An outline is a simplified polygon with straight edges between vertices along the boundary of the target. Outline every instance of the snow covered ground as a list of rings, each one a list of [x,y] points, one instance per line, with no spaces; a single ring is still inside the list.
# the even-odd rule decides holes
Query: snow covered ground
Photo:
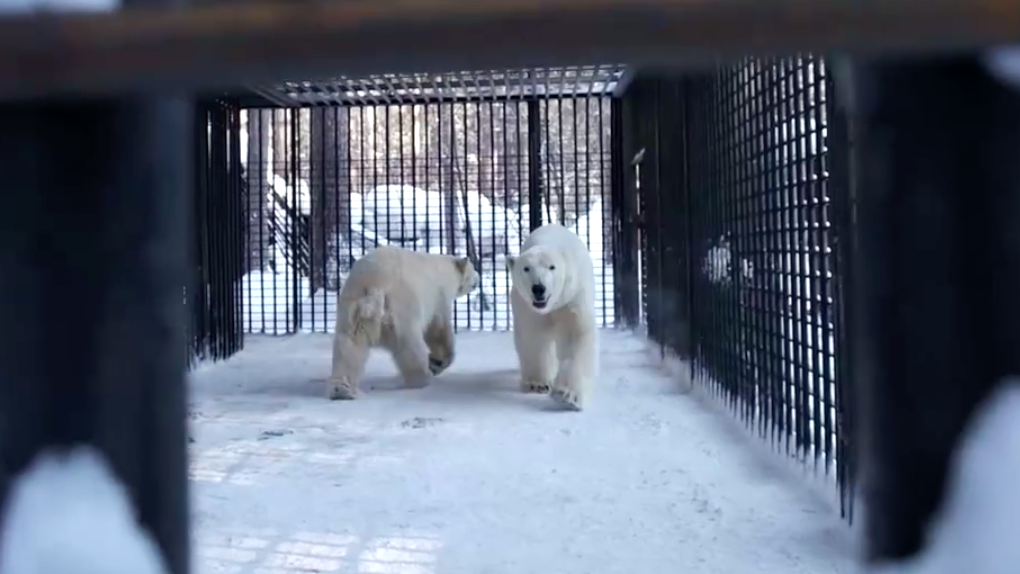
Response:
[[[645,340],[631,334],[604,330],[602,369],[589,410],[581,413],[550,412],[548,397],[519,394],[510,333],[460,333],[457,363],[428,389],[402,390],[393,367],[383,353],[371,357],[360,400],[334,403],[324,399],[323,381],[330,367],[330,336],[303,333],[292,337],[248,337],[244,351],[222,363],[202,365],[193,374],[193,489],[198,574],[329,572],[389,574],[586,574],[745,573],[822,574],[855,572],[849,530],[823,502],[768,462],[729,422],[678,390],[674,379],[648,366]]]

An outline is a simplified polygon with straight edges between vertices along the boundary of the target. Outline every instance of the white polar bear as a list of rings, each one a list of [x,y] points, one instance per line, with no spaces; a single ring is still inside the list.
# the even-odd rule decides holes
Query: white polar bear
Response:
[[[565,407],[582,410],[598,367],[594,267],[588,247],[575,233],[558,224],[547,224],[533,231],[523,245],[519,256],[507,258],[507,266],[511,273],[513,285],[511,296],[514,340],[521,371],[521,391],[526,392],[549,392],[551,397]]]
[[[355,262],[338,296],[331,374],[326,388],[329,399],[353,399],[357,396],[359,382],[372,347],[386,348],[391,354],[408,388],[422,387],[452,364],[454,353],[452,306],[454,300],[474,290],[478,283],[477,273],[469,259],[382,246]]]

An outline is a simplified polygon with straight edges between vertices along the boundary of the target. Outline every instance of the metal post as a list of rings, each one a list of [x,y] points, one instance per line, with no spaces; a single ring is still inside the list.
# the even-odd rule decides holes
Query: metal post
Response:
[[[867,557],[872,562],[903,560],[922,550],[925,529],[944,499],[949,458],[977,406],[1006,375],[1020,373],[1020,298],[1020,252],[1016,245],[1016,217],[1020,210],[1020,183],[1013,159],[1020,146],[1020,96],[990,78],[975,57],[959,56],[864,64],[854,68],[853,114],[859,122],[860,185],[857,189],[860,245],[857,302],[861,325],[853,334],[856,351],[854,376],[862,397],[862,489],[866,502]]]
[[[193,130],[189,103],[169,98],[129,98],[76,103],[50,102],[0,106],[0,176],[13,201],[0,215],[0,324],[6,325],[0,347],[0,487],[6,499],[11,481],[42,451],[86,443],[101,451],[134,497],[142,524],[155,536],[174,574],[187,573],[189,549],[186,465],[185,345],[181,297],[186,275],[190,164],[187,152]]]
[[[542,157],[541,150],[542,132],[540,112],[540,102],[536,99],[530,99],[527,103],[528,125],[528,158],[529,166],[528,179],[530,220],[529,222],[530,230],[535,230],[543,224],[542,185]]]

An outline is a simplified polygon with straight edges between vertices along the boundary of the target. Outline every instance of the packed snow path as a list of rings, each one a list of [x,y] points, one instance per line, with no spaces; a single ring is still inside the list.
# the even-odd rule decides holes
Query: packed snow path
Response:
[[[465,333],[458,335],[458,357],[452,369],[423,390],[403,390],[388,357],[379,352],[369,363],[361,399],[334,403],[324,399],[323,380],[330,368],[331,336],[313,333],[284,338],[248,337],[245,350],[227,362],[199,367],[193,375],[193,493],[198,574],[330,572],[390,574],[739,574],[752,572],[821,574],[855,572],[847,527],[801,484],[771,469],[729,423],[679,391],[668,377],[647,366],[645,343],[635,335],[605,330],[602,337],[602,372],[587,412],[551,412],[549,397],[518,393],[512,337],[509,333]]]

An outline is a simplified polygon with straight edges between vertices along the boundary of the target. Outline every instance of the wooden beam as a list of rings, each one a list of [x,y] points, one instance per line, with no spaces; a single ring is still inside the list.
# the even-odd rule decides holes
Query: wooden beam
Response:
[[[291,79],[312,79],[338,74],[564,65],[623,61],[633,65],[697,65],[754,52],[789,53],[793,51],[959,49],[983,44],[1012,42],[1020,36],[1020,3],[1004,0],[602,0],[429,0],[281,1],[256,0],[177,8],[131,8],[108,14],[28,14],[0,17],[0,96],[8,99],[45,95],[82,95],[140,90],[188,90],[221,88]]]

